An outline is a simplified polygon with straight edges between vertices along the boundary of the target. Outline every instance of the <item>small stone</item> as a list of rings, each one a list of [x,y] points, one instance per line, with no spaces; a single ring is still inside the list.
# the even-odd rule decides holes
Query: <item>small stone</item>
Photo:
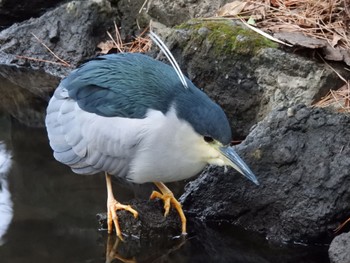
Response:
[[[287,116],[289,117],[293,117],[295,114],[295,109],[291,107],[287,109]]]
[[[204,37],[207,36],[210,30],[206,27],[202,27],[198,29],[198,34]]]

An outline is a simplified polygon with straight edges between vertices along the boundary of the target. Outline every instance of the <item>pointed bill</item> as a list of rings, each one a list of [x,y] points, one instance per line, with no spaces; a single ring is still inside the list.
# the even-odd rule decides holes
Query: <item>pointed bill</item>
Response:
[[[234,150],[232,147],[226,146],[228,147],[222,146],[218,148],[221,153],[226,159],[226,164],[234,168],[235,169],[247,178],[253,182],[257,185],[259,185],[259,183],[255,175],[254,174],[247,165],[238,155]]]

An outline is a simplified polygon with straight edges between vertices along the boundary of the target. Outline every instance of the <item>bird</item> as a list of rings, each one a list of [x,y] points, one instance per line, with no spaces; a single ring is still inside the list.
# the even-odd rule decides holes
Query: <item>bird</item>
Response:
[[[230,166],[257,185],[259,184],[256,176],[230,145],[232,138],[230,123],[222,108],[191,82],[183,73],[169,50],[157,35],[151,31],[151,37],[170,61],[170,66],[145,54],[137,53],[121,53],[101,55],[79,66],[60,82],[48,104],[45,121],[50,145],[55,159],[71,168],[75,174],[93,174],[104,173],[107,187],[107,225],[109,234],[113,233],[113,225],[118,238],[123,239],[116,210],[127,210],[137,219],[139,213],[129,205],[121,204],[114,196],[111,182],[114,177],[136,184],[153,182],[160,191],[153,191],[150,199],[161,198],[164,203],[164,216],[167,216],[172,205],[176,210],[181,220],[181,233],[185,235],[187,231],[187,221],[181,205],[165,183],[187,179],[199,174],[207,165]]]

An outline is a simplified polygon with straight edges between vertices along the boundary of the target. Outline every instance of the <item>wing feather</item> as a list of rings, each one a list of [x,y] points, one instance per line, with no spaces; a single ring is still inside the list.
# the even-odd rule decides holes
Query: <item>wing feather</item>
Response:
[[[65,88],[59,87],[56,91],[54,96],[51,100],[47,112],[46,123],[51,146],[54,151],[54,157],[59,161],[70,166],[74,172],[82,174],[91,174],[103,171],[122,177],[126,176],[129,170],[129,165],[134,157],[139,141],[139,136],[142,132],[144,119],[132,119],[117,117],[106,117],[83,111],[73,99],[62,96]]]
[[[107,117],[144,118],[148,110],[152,109],[160,111],[165,114],[168,110],[177,94],[187,92],[183,88],[181,82],[174,69],[170,66],[155,60],[145,55],[132,53],[126,53],[122,54],[114,54],[102,56],[88,62],[75,70],[66,78],[61,82],[61,86],[65,87],[69,93],[69,97],[76,101],[80,107],[85,111]]]

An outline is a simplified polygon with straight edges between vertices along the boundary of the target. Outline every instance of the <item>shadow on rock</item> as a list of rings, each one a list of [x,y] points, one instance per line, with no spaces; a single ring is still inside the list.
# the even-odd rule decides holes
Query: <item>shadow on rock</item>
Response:
[[[280,242],[293,242],[318,243],[323,242],[328,243],[333,236],[333,231],[339,222],[345,219],[350,209],[349,198],[350,179],[348,173],[350,166],[350,149],[349,145],[350,137],[348,130],[350,123],[350,117],[342,114],[333,113],[326,110],[299,106],[291,109],[282,108],[274,111],[256,126],[243,143],[236,148],[239,153],[256,174],[261,185],[257,187],[244,179],[231,169],[226,175],[222,169],[210,168],[200,177],[188,185],[185,193],[181,199],[186,213],[204,221],[216,221],[225,220],[262,233],[270,240]]]

